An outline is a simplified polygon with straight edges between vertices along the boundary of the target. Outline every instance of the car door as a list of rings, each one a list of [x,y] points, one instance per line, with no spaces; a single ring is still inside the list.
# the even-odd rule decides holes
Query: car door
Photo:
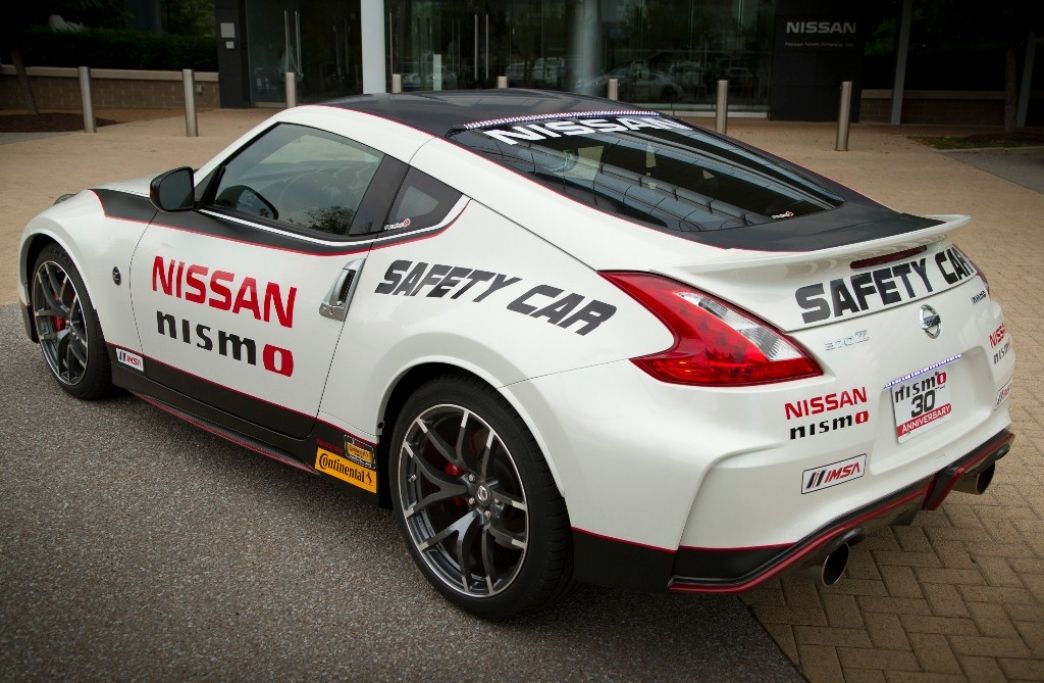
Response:
[[[366,233],[384,217],[405,165],[371,148],[323,130],[290,123],[278,123],[247,144],[200,183],[193,211],[159,212],[140,241],[131,266],[133,306],[150,379],[229,414],[297,439],[308,435],[313,426],[333,353],[340,336],[352,286],[362,268],[370,244]]]

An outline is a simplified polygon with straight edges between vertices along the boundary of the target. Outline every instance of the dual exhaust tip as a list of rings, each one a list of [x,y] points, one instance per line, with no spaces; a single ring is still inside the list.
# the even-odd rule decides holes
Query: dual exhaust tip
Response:
[[[991,463],[990,465],[976,472],[969,473],[958,480],[953,488],[958,491],[980,495],[986,492],[992,481],[995,471],[995,464]]]
[[[826,586],[832,586],[839,582],[844,575],[849,562],[851,546],[857,544],[865,538],[865,530],[860,527],[849,531],[842,536],[839,542],[826,554],[818,564],[812,564],[822,584]]]
[[[839,582],[845,573],[849,561],[851,545],[860,542],[865,536],[865,532],[861,527],[850,531],[842,537],[841,541],[823,557],[822,561],[817,565],[813,564],[823,585],[832,586]],[[995,463],[990,463],[987,467],[969,473],[958,479],[953,488],[958,491],[979,495],[985,494],[990,485],[995,473]]]

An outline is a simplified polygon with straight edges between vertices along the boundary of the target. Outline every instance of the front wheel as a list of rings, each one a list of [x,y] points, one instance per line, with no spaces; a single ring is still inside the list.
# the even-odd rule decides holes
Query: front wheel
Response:
[[[66,392],[80,399],[95,399],[108,394],[111,389],[111,370],[99,322],[82,279],[66,252],[52,243],[43,249],[34,263],[30,294],[34,325],[41,350],[53,377]]]
[[[484,618],[501,618],[538,608],[554,600],[570,583],[572,565],[569,522],[565,506],[536,443],[518,417],[497,393],[474,379],[446,376],[423,386],[406,402],[394,429],[390,467],[392,496],[396,517],[414,561],[434,587],[457,606]]]

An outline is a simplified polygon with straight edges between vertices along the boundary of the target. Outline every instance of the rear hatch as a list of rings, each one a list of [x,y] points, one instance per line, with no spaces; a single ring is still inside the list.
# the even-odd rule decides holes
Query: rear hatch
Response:
[[[866,423],[879,431],[874,465],[879,468],[910,439],[931,433],[919,441],[945,443],[989,418],[1012,371],[1010,345],[999,308],[990,300],[985,279],[952,239],[970,221],[966,216],[919,217],[898,213],[832,181],[746,145],[650,112],[593,111],[472,123],[450,139],[580,204],[604,211],[602,219],[580,215],[564,206],[553,212],[569,222],[532,221],[519,210],[521,222],[598,270],[654,272],[687,284],[767,323],[798,344],[824,370],[820,379],[772,385],[787,394],[783,408],[792,442],[822,427],[819,417],[838,415],[837,409],[863,403],[878,418]],[[841,415],[859,421],[861,412],[853,408]],[[531,207],[541,200],[531,194]]]

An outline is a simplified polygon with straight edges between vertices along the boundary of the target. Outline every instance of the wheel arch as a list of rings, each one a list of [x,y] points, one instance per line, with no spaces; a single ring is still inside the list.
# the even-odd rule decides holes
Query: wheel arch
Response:
[[[58,241],[48,235],[40,233],[35,233],[26,238],[22,246],[21,256],[19,260],[19,279],[25,301],[24,305],[31,310],[32,305],[31,298],[30,278],[33,265],[41,252],[49,245],[53,244],[61,247]],[[26,330],[34,344],[40,342],[34,325],[28,325]]]
[[[513,395],[504,391],[479,374],[460,365],[439,361],[418,363],[406,370],[390,385],[381,408],[378,430],[381,437],[378,441],[378,465],[380,473],[378,491],[380,506],[391,508],[390,487],[391,474],[389,467],[391,451],[391,435],[402,409],[412,393],[426,383],[440,376],[453,375],[478,381],[500,396],[507,404],[534,438],[542,456],[547,464],[559,493],[566,499],[558,471],[539,430],[535,427],[526,410]]]
[[[54,244],[64,251],[68,256],[79,273],[91,302],[92,306],[97,312],[97,305],[92,286],[79,254],[71,246],[71,240],[62,235],[61,227],[57,225],[49,229],[44,227],[24,236],[19,261],[20,272],[19,276],[20,282],[24,289],[27,301],[31,293],[30,288],[30,281],[34,262],[41,252],[49,245]]]

